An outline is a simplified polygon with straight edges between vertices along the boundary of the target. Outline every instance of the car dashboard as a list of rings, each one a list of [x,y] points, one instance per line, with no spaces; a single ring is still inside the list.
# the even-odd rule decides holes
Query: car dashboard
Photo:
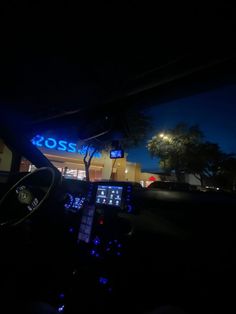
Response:
[[[233,239],[230,226],[234,220],[229,220],[226,215],[222,215],[222,209],[226,202],[226,196],[217,195],[213,197],[204,193],[165,191],[154,191],[138,187],[129,182],[91,182],[63,179],[58,185],[44,209],[39,213],[43,217],[35,216],[35,241],[33,248],[38,265],[38,257],[47,260],[44,267],[37,268],[38,279],[30,275],[28,288],[34,285],[43,290],[43,298],[58,309],[58,312],[73,313],[82,312],[117,313],[125,310],[129,312],[143,312],[156,306],[167,296],[170,302],[177,300],[181,304],[186,304],[186,293],[190,301],[194,295],[199,296],[199,288],[204,277],[204,271],[210,266],[220,271],[224,270],[224,265],[221,261],[231,247],[226,245],[229,239]],[[180,288],[178,284],[184,276],[191,286],[185,285]],[[235,208],[235,201],[229,197],[227,202],[229,209]],[[196,267],[202,271],[192,280]],[[209,204],[209,211],[203,211],[203,204]],[[45,289],[45,280],[49,281],[48,289]],[[210,296],[213,285],[209,285],[208,290]],[[47,223],[44,214],[49,214]],[[22,260],[29,260],[27,254]],[[222,232],[217,230],[220,224]],[[158,282],[154,290],[151,287]]]
[[[218,233],[218,217],[223,227],[222,206],[226,203],[227,197],[218,195],[218,197],[195,192],[151,191],[143,189],[138,189],[128,182],[97,182],[93,183],[77,182],[77,189],[70,188],[66,191],[73,196],[65,201],[64,208],[67,218],[66,230],[74,245],[75,250],[76,269],[75,290],[78,296],[78,286],[82,286],[81,295],[88,293],[91,297],[91,286],[94,286],[94,306],[99,309],[99,299],[104,300],[104,293],[106,297],[106,304],[109,308],[108,296],[114,299],[114,290],[117,297],[116,302],[118,311],[122,311],[122,306],[132,306],[136,305],[138,310],[146,306],[143,301],[147,302],[149,306],[157,300],[161,300],[167,295],[174,300],[178,295],[178,302],[183,304],[187,301],[180,298],[188,292],[183,285],[181,289],[177,286],[181,276],[186,276],[191,284],[189,299],[197,293],[201,280],[204,280],[204,270],[217,261],[217,268],[222,269],[221,259],[216,257],[227,254],[227,248],[224,244],[230,236],[229,220],[225,219],[225,233]],[[201,269],[203,276],[198,275],[195,280],[191,279],[197,267]],[[160,282],[157,288],[152,293],[150,282]],[[209,210],[203,212],[203,204],[208,204]],[[212,238],[213,234],[215,239],[216,246],[212,248]],[[233,200],[229,197],[228,204],[231,209]],[[204,257],[204,262],[199,263],[199,260]],[[217,222],[212,224],[213,218]],[[212,250],[207,254],[210,246]]]
[[[66,219],[68,233],[75,237],[77,245],[81,247],[89,247],[89,255],[99,258],[103,257],[107,254],[112,252],[119,257],[122,253],[121,252],[122,244],[119,239],[132,233],[132,228],[129,223],[129,222],[118,216],[123,213],[130,215],[135,213],[135,207],[133,199],[133,188],[132,184],[124,182],[100,182],[84,184],[86,183],[77,183],[78,188],[76,192],[75,182],[67,182],[66,185],[67,190],[64,201],[64,208]]]
[[[64,224],[66,233],[69,241],[67,243],[70,245],[73,252],[72,260],[73,269],[71,269],[71,280],[70,287],[74,287],[71,291],[79,292],[83,296],[82,300],[87,300],[87,296],[92,294],[91,287],[96,287],[94,294],[94,303],[99,302],[99,295],[103,300],[105,292],[109,298],[114,298],[113,293],[117,286],[117,280],[116,276],[125,263],[129,245],[132,238],[133,227],[129,220],[123,216],[134,215],[136,208],[133,200],[135,189],[133,185],[128,182],[97,182],[93,183],[81,182],[66,179],[63,183],[63,191],[65,191],[65,197],[63,197],[64,214]],[[68,302],[73,308],[73,303],[77,302],[76,296],[70,293],[70,301]],[[81,303],[81,310],[86,310],[86,303]]]

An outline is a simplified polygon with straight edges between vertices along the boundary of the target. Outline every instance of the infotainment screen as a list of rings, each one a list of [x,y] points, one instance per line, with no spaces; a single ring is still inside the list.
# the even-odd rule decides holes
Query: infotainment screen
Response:
[[[123,187],[117,186],[108,186],[98,185],[96,197],[96,204],[100,204],[107,205],[116,206],[120,207],[121,205],[122,197]]]

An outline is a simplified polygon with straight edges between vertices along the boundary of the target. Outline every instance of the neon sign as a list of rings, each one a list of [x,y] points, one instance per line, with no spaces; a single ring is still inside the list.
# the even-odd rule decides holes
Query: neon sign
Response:
[[[60,151],[64,151],[70,153],[77,153],[83,156],[85,155],[88,148],[88,146],[82,146],[82,148],[79,148],[77,144],[72,142],[69,142],[65,140],[58,140],[54,138],[50,137],[45,137],[41,135],[36,135],[31,141],[35,146],[39,147],[43,147],[47,149],[52,149]],[[95,158],[101,158],[101,153],[97,151],[94,155]],[[90,146],[88,154],[91,155],[95,148],[91,147]]]

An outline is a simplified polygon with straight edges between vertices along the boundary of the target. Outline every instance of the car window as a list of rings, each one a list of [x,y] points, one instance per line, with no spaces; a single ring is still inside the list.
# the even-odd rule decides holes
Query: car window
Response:
[[[31,172],[37,168],[33,165],[32,164],[31,162],[24,157],[22,157],[20,162],[19,171],[20,172]]]
[[[12,152],[4,142],[1,138],[0,141],[0,171],[3,172],[9,172],[11,170],[12,158]]]
[[[19,162],[19,157],[15,158],[14,152],[6,145],[2,139],[0,139],[0,171],[2,176],[7,175],[10,171],[17,172],[24,172],[22,173],[30,172],[36,169],[36,167],[29,161],[24,157],[21,157]],[[13,171],[12,168],[14,162],[16,162],[16,168],[15,166]]]

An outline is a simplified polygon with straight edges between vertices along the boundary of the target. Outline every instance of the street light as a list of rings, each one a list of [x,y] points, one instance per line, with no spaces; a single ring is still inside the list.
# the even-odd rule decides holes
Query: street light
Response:
[[[161,139],[167,142],[171,142],[172,141],[172,137],[164,133],[160,133],[159,136]]]

